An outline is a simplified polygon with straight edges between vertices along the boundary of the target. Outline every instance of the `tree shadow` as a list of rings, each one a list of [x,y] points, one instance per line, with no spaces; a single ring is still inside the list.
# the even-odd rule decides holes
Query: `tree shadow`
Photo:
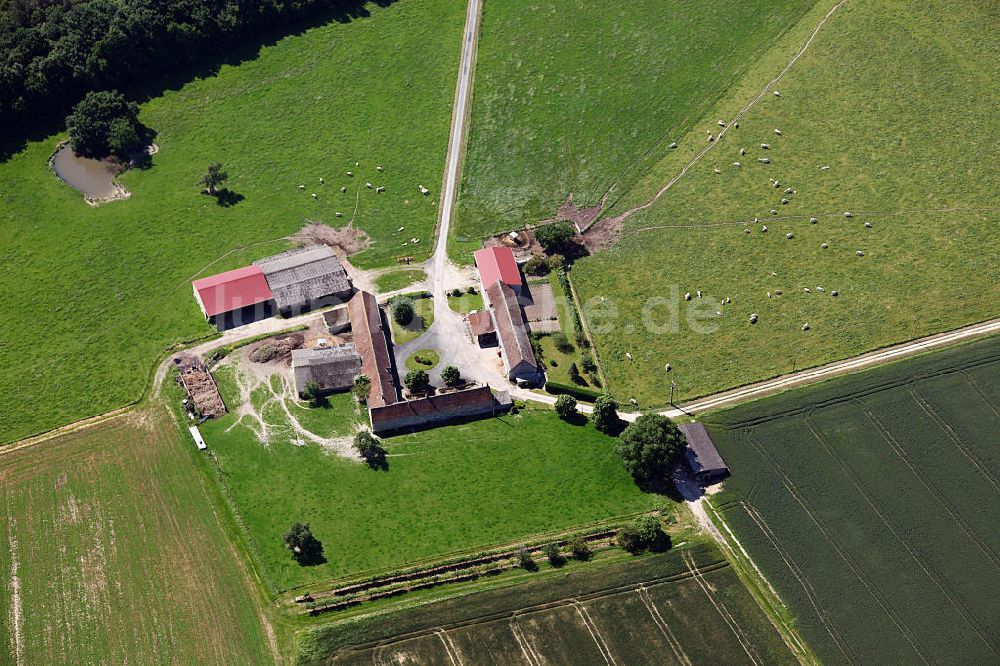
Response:
[[[227,188],[223,188],[216,191],[214,195],[217,205],[221,207],[228,208],[233,206],[239,203],[245,199],[244,195],[232,191]]]
[[[582,426],[587,424],[589,420],[587,416],[581,412],[577,412],[568,416],[564,420],[571,425],[578,426]]]
[[[273,46],[286,37],[299,36],[310,30],[334,22],[344,24],[371,17],[371,13],[366,6],[369,2],[383,9],[395,4],[398,0],[340,0],[321,7],[309,7],[300,14],[280,17],[265,26],[249,26],[230,35],[207,37],[185,49],[180,49],[159,60],[165,63],[188,58],[174,71],[151,71],[151,62],[137,63],[126,72],[113,72],[114,85],[88,86],[81,82],[72,82],[82,90],[74,99],[48,100],[9,122],[0,125],[0,163],[4,163],[25,149],[29,142],[37,142],[65,130],[65,118],[74,104],[80,100],[88,89],[97,90],[116,88],[141,105],[170,91],[176,91],[194,80],[214,77],[226,65],[235,66],[258,59],[263,48]]]
[[[389,471],[389,464],[386,451],[383,447],[379,446],[366,454],[362,454],[362,457],[367,465],[372,469],[386,472]]]
[[[322,544],[318,539],[319,549],[315,552],[302,553],[294,559],[302,566],[309,567],[316,566],[327,563],[325,556],[322,551]]]

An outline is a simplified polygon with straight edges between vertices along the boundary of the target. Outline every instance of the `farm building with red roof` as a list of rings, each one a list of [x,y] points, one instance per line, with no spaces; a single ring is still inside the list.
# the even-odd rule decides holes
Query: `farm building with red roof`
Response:
[[[520,294],[523,281],[512,250],[507,247],[487,247],[474,252],[475,262],[480,275],[482,289],[485,290],[492,286],[495,282],[500,281],[510,287],[515,293]]]
[[[192,283],[195,297],[205,317],[221,330],[271,316],[274,307],[273,294],[259,266],[248,266],[197,280]]]

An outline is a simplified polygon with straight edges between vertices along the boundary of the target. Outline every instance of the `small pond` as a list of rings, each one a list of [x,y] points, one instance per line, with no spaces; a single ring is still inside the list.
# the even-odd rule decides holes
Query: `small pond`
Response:
[[[52,167],[58,177],[89,199],[96,200],[111,199],[121,194],[121,188],[114,183],[115,172],[112,167],[103,161],[77,156],[67,142],[63,147],[56,152],[52,161]]]

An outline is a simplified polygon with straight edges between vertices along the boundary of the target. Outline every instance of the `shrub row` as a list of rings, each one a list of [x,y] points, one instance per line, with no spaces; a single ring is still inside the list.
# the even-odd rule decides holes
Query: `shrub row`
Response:
[[[551,381],[547,381],[545,385],[546,392],[556,395],[566,394],[587,402],[594,402],[601,394],[600,392],[579,386],[570,385]]]

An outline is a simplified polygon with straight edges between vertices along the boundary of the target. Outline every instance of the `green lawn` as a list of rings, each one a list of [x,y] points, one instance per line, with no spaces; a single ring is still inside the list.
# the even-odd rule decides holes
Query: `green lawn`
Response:
[[[380,294],[405,289],[416,282],[425,280],[427,276],[426,272],[421,269],[405,269],[407,270],[392,271],[379,275],[375,280],[375,286]]]
[[[290,444],[279,409],[266,410],[265,417],[278,427],[268,446],[262,446],[243,424],[233,427],[234,415],[205,423],[201,429],[220,465],[222,484],[236,506],[268,586],[275,593],[302,584],[400,566],[423,559],[508,542],[542,532],[563,529],[661,506],[666,499],[639,491],[614,454],[614,440],[587,426],[566,425],[551,410],[538,410],[387,439],[389,469],[385,473],[339,457],[316,444]],[[280,537],[295,520],[307,521],[325,546],[326,564],[304,568],[292,561]],[[223,392],[232,390],[223,382]],[[235,396],[225,396],[234,405]]]
[[[997,495],[1000,459],[1000,337],[995,337],[711,414],[704,419],[733,474],[722,494],[713,497],[713,503],[794,614],[802,634],[824,663],[995,663],[998,657],[996,601],[1000,596],[1000,579],[997,575],[1000,529]]]
[[[394,345],[400,345],[415,339],[421,335],[432,325],[434,318],[434,302],[430,295],[422,294],[408,294],[412,299],[414,310],[414,316],[410,323],[404,326],[395,321],[390,308],[386,308],[386,315],[389,321],[392,334],[392,341]]]
[[[448,298],[449,307],[453,310],[460,313],[468,313],[484,309],[484,302],[481,293],[472,294],[464,293],[457,298],[449,293]]]
[[[63,436],[0,457],[0,521],[3,525],[0,559],[0,663],[135,663],[139,664],[190,663],[274,664],[260,617],[261,608],[240,556],[219,525],[221,502],[187,431],[181,436],[162,405],[154,405],[83,431]]]
[[[814,0],[755,0],[739,3],[686,0],[644,0],[626,3],[599,3],[576,0],[544,0],[536,3],[490,2],[484,4],[468,145],[451,250],[455,257],[467,262],[482,236],[551,217],[570,193],[577,205],[594,205],[608,192],[627,190],[745,70],[757,52],[814,4]]]
[[[611,390],[620,398],[635,397],[644,405],[664,404],[668,379],[661,369],[670,362],[681,398],[690,398],[996,316],[1000,285],[1000,244],[995,242],[1000,213],[1000,188],[991,147],[979,137],[1000,132],[994,101],[1000,94],[1000,73],[993,52],[981,45],[991,38],[989,10],[976,4],[904,3],[847,3],[837,11],[779,85],[781,98],[768,94],[651,208],[628,219],[619,245],[577,262],[571,275],[583,301],[596,305],[588,319]],[[816,11],[771,50],[729,97],[707,114],[679,150],[685,161],[705,145],[704,134],[717,118],[730,118],[784,64],[826,11]],[[679,171],[679,163],[663,162],[638,189],[650,193]],[[682,294],[699,290],[707,297],[684,302]],[[756,327],[747,323],[752,312],[761,316]],[[767,166],[755,162],[763,154],[772,160]],[[644,196],[613,208],[617,213]]]
[[[128,173],[121,179],[133,198],[93,208],[49,171],[45,163],[61,135],[33,142],[0,166],[0,286],[5,314],[0,323],[0,400],[0,444],[73,420],[111,409],[140,397],[156,355],[169,344],[210,333],[191,295],[190,280],[200,273],[231,268],[274,251],[276,243],[266,243],[215,262],[231,250],[288,236],[309,220],[342,226],[356,214],[353,224],[373,237],[371,248],[351,260],[363,266],[392,264],[401,250],[394,234],[400,225],[422,240],[417,260],[428,255],[437,214],[436,191],[442,177],[465,7],[460,0],[408,0],[383,8],[369,4],[370,17],[310,29],[266,47],[253,59],[169,91],[142,106],[142,120],[159,132],[152,169]],[[200,193],[197,183],[208,163],[221,160],[229,174],[228,187],[245,198],[227,209]],[[363,187],[366,181],[389,188],[382,195]],[[432,196],[420,196],[420,184],[432,189]]]
[[[405,362],[407,368],[411,370],[423,370],[428,371],[433,368],[439,363],[440,359],[438,352],[432,349],[422,349],[415,352],[408,357]]]

